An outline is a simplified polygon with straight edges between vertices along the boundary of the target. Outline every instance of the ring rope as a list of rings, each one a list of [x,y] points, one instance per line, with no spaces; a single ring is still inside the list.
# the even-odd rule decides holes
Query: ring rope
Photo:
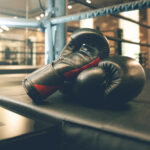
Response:
[[[111,14],[111,16],[122,19],[132,22],[139,25],[140,26],[145,28],[150,29],[150,26],[144,24],[129,18],[125,17],[121,15],[115,14]],[[92,9],[99,9],[97,7],[91,4],[84,2],[80,0],[73,0],[74,2],[79,3]]]
[[[137,1],[131,2],[115,5],[111,6],[98,9],[97,9],[90,11],[77,14],[72,15],[64,16],[53,18],[50,19],[50,20],[53,25],[62,23],[74,21],[84,19],[90,18],[94,18],[100,16],[115,14],[121,12],[133,10],[145,8],[149,8],[150,6],[150,0],[139,0]]]
[[[116,38],[109,36],[105,36],[108,38],[107,39],[119,42],[123,42],[133,44],[139,45],[145,47],[150,47],[150,44],[143,43],[130,41],[128,40]]]
[[[125,17],[121,15],[115,14],[111,14],[111,16],[118,18],[120,18],[134,23],[140,25],[138,26],[144,27],[148,29],[150,29],[150,26],[144,24],[129,18]],[[80,0],[73,0],[74,2],[79,3],[92,9],[99,9],[97,7],[91,4],[84,2]]]
[[[145,28],[150,29],[150,26],[144,24],[129,18],[125,17],[121,15],[112,14],[112,16],[126,20],[134,23],[139,25],[140,26],[144,27]]]

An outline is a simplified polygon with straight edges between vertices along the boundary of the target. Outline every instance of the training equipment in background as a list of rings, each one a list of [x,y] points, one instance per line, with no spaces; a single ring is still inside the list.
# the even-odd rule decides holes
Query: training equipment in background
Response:
[[[70,85],[69,89],[72,97],[75,97],[76,100],[80,100],[81,103],[88,104],[96,104],[117,105],[123,104],[126,102],[131,100],[137,96],[142,90],[145,82],[145,73],[143,68],[136,60],[129,57],[123,56],[114,56],[109,58],[105,59],[99,63],[97,67],[90,68],[83,71],[77,76],[76,80],[72,85],[72,89]]]
[[[97,66],[101,59],[105,58],[109,56],[109,47],[108,43],[106,39],[99,31],[92,29],[83,28],[74,32],[71,37],[71,41],[65,46],[62,52],[62,53],[58,59],[47,65],[46,65],[32,73],[24,79],[23,84],[24,87],[27,93],[32,99],[35,103],[39,103],[57,90],[63,85],[65,81],[69,81],[76,77],[76,75],[85,69],[92,67]]]

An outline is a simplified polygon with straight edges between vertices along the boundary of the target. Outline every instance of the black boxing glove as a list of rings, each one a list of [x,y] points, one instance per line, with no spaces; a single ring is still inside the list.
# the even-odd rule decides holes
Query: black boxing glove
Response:
[[[32,73],[24,79],[23,84],[24,87],[27,93],[32,99],[35,103],[39,103],[60,88],[62,84],[66,81],[70,81],[71,80],[79,73],[83,70],[94,66],[97,66],[100,60],[106,57],[108,57],[109,53],[109,46],[107,41],[105,37],[99,32],[93,29],[81,29],[73,33],[71,37],[71,41],[66,45],[62,53],[58,59],[47,65],[46,65]]]
[[[129,101],[136,97],[142,90],[145,82],[145,74],[144,70],[140,64],[135,60],[129,57],[121,56],[113,56],[113,57],[105,59],[99,63],[97,67],[90,68],[83,71],[78,75],[73,85],[68,88],[70,88],[71,96],[75,97],[77,99],[81,101],[79,102],[86,104],[86,103],[91,104],[102,104],[115,105],[124,104],[124,103]]]
[[[86,28],[82,28],[80,29],[79,29],[73,32],[71,35],[69,43],[67,43],[62,51],[62,53],[61,53],[59,58],[61,58],[67,56],[67,55],[77,51],[80,49],[83,44],[87,44],[88,45],[96,48],[99,49],[100,57],[101,59],[106,58],[109,56],[109,47],[106,37],[99,31],[94,29]]]

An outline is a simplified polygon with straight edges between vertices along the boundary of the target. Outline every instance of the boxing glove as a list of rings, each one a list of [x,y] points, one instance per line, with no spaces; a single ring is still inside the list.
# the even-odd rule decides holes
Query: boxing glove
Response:
[[[70,88],[70,92],[73,98],[74,96],[76,100],[80,100],[81,103],[86,104],[105,104],[110,106],[123,104],[133,99],[142,91],[145,81],[145,73],[143,68],[136,60],[129,57],[123,56],[115,56],[105,59],[99,63],[97,67],[90,68],[83,71],[78,75],[74,83]]]
[[[106,57],[108,57],[109,53],[109,46],[107,41],[105,37],[99,32],[93,29],[81,29],[73,33],[71,37],[71,41],[65,46],[62,53],[58,59],[47,65],[46,65],[32,73],[23,80],[23,85],[27,93],[32,99],[35,103],[40,103],[45,99],[52,94],[57,90],[63,85],[65,81],[70,81],[74,79],[78,73],[79,73],[83,70],[94,66],[97,66],[100,60]]]
[[[78,51],[83,44],[86,44],[96,48],[100,50],[99,51],[101,59],[106,58],[109,56],[109,47],[106,37],[99,31],[94,29],[86,28],[82,28],[80,29],[79,29],[75,31],[71,34],[70,41],[66,44],[59,57],[60,58],[67,56],[67,55],[72,53]]]

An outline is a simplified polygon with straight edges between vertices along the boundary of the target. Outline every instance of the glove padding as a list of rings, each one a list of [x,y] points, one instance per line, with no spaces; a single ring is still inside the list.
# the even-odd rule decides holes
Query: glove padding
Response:
[[[71,41],[66,45],[60,57],[56,60],[49,64],[44,66],[36,71],[32,73],[24,79],[23,84],[24,87],[27,93],[32,99],[35,103],[41,103],[43,99],[47,98],[48,96],[52,94],[57,90],[63,85],[65,81],[70,81],[77,76],[76,75],[85,69],[95,66],[97,66],[99,62],[102,58],[108,57],[109,53],[109,46],[107,41],[105,37],[99,32],[93,29],[81,29],[72,34]]]
[[[135,98],[142,91],[145,81],[145,73],[143,67],[135,60],[129,57],[121,56],[113,56],[113,57],[105,59],[99,63],[97,67],[90,68],[83,71],[78,75],[76,79],[72,85],[65,87],[67,92],[70,92],[67,94],[75,98],[75,100],[81,102],[79,103],[87,104],[91,104],[98,105],[96,104],[109,105],[118,105],[123,104]]]
[[[62,51],[62,52],[59,58],[61,58],[67,56],[67,55],[75,52],[79,50],[83,44],[91,46],[97,48],[99,50],[100,56],[101,59],[106,58],[109,56],[109,47],[108,42],[105,36],[99,31],[94,29],[86,28],[82,28],[80,29],[79,29],[75,31],[71,34],[71,37],[69,43],[67,43]]]

